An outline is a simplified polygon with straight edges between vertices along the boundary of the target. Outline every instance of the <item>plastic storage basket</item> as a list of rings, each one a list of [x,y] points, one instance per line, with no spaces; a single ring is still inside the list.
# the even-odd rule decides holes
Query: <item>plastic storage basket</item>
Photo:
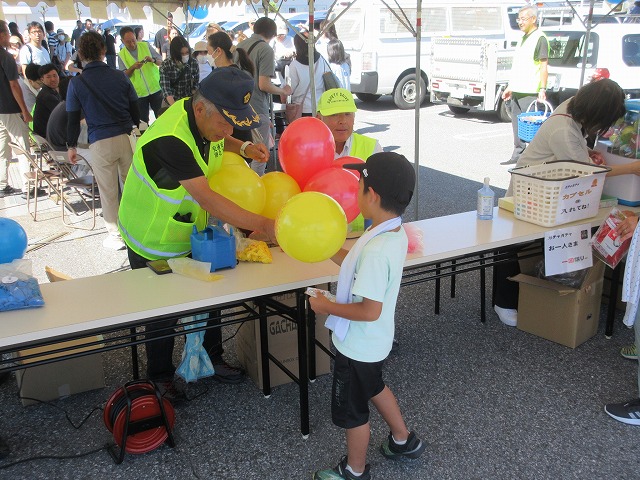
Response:
[[[593,165],[572,161],[556,161],[534,166],[522,167],[511,169],[515,217],[521,220],[546,227],[551,227],[595,216],[598,210],[606,173],[611,169],[607,167]]]
[[[534,101],[529,106],[526,112],[519,114],[517,123],[518,127],[518,135],[521,140],[525,142],[531,142],[537,132],[546,119],[553,113],[553,107],[547,102],[542,102]],[[532,111],[532,107],[538,103],[543,103],[545,107],[545,111]]]

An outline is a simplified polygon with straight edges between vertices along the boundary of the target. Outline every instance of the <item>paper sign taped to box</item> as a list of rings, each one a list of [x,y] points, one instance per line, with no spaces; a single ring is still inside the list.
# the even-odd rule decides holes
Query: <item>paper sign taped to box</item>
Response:
[[[599,207],[600,195],[593,195],[599,183],[605,180],[592,176],[586,176],[564,181],[558,198],[558,205],[556,217],[556,224],[568,223],[597,215]]]
[[[545,232],[545,274],[548,276],[571,272],[587,268],[593,265],[592,251],[590,242],[591,236],[589,223]]]

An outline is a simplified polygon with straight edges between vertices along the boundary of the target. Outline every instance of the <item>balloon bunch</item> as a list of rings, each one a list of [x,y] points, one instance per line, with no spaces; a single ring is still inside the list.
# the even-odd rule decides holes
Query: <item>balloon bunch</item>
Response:
[[[279,159],[284,171],[293,178],[304,192],[314,191],[328,195],[338,202],[344,211],[348,222],[352,221],[359,215],[359,208],[357,204],[359,173],[343,169],[342,165],[346,163],[362,163],[362,160],[352,157],[344,157],[334,161],[335,143],[331,132],[325,124],[318,119],[310,117],[304,117],[295,121],[284,131],[280,140],[279,151]]]
[[[311,117],[304,117],[291,123],[281,136],[279,148],[279,158],[284,172],[271,172],[260,178],[239,155],[228,152],[224,152],[221,169],[209,177],[209,184],[213,190],[247,210],[274,219],[277,239],[283,251],[293,258],[306,262],[317,262],[325,260],[337,253],[346,238],[348,222],[352,221],[360,214],[357,202],[359,179],[359,173],[341,168],[344,163],[362,163],[361,159],[346,157],[334,161],[335,144],[331,131],[322,121]]]

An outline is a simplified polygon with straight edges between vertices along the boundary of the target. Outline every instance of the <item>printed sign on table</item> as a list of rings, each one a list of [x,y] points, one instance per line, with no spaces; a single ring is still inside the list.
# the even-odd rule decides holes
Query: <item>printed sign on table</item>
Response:
[[[589,224],[584,224],[575,226],[568,227],[546,232],[544,245],[545,257],[545,274],[548,276],[571,272],[591,267],[593,263],[592,252],[590,241],[591,236],[590,234],[591,228]]]

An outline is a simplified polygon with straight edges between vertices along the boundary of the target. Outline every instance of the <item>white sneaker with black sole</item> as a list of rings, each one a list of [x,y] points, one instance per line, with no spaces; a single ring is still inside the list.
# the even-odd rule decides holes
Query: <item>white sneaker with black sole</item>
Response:
[[[607,414],[613,418],[623,423],[631,425],[640,425],[640,399],[635,399],[625,403],[611,404],[605,405],[604,409]]]

